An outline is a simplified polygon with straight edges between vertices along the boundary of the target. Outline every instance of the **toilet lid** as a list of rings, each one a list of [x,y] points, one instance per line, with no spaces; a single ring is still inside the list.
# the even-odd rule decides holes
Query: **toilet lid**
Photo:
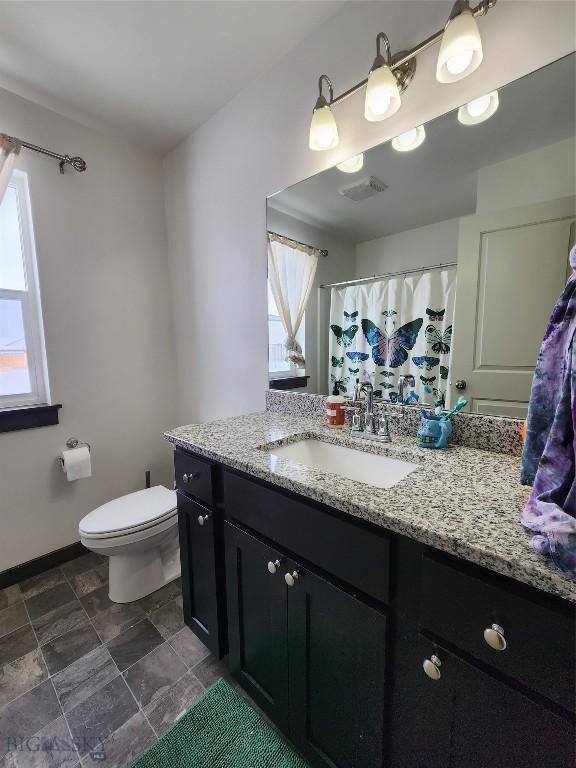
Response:
[[[140,530],[162,521],[174,515],[177,507],[176,493],[162,486],[155,486],[117,498],[97,508],[84,517],[79,524],[79,533],[88,536],[101,536],[105,534],[124,533],[135,530]]]

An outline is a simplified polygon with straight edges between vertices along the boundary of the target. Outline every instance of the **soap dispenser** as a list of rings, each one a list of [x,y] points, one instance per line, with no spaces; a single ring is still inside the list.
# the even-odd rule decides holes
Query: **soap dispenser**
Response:
[[[342,429],[345,422],[345,410],[344,412],[345,399],[339,392],[338,388],[335,384],[332,394],[326,398],[326,414],[328,427],[338,429]]]

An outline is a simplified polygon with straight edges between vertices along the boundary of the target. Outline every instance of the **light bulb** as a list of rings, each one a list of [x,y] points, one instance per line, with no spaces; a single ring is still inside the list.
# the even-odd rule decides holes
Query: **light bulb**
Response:
[[[397,82],[394,75],[388,66],[384,65],[371,71],[368,80],[365,99],[365,118],[369,121],[379,121],[391,116],[401,107],[401,100]]]
[[[334,148],[338,145],[339,141],[338,131],[335,119],[329,106],[326,105],[314,110],[310,124],[309,149],[317,151],[322,151]]]
[[[490,95],[488,94],[483,96],[469,102],[466,106],[468,113],[473,117],[477,117],[482,115],[488,108],[490,104]]]
[[[336,165],[337,169],[343,172],[348,173],[354,173],[362,169],[363,165],[363,153],[352,157]]]
[[[421,145],[424,141],[426,136],[424,126],[421,125],[406,132],[396,137],[392,141],[392,146],[396,151],[405,152],[415,149]]]
[[[444,31],[437,62],[436,79],[442,83],[456,82],[475,71],[481,63],[483,57],[482,44],[476,20],[468,7],[458,15],[448,21]]]
[[[465,125],[473,125],[481,123],[490,118],[496,111],[499,105],[499,98],[497,90],[473,100],[459,108],[458,113],[458,118],[459,122]]]
[[[472,50],[467,49],[458,53],[447,60],[446,67],[449,73],[453,75],[458,75],[465,71],[469,66],[472,60],[473,54]]]
[[[390,96],[384,87],[373,87],[367,99],[368,107],[369,110],[373,116],[384,116],[390,106]]]

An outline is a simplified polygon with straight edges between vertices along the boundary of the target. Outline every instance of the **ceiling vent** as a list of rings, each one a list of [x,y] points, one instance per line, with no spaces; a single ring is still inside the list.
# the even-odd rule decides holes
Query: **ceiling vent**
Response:
[[[377,178],[373,176],[369,176],[352,185],[338,190],[340,195],[344,196],[354,201],[360,201],[382,192],[387,189],[387,185]]]

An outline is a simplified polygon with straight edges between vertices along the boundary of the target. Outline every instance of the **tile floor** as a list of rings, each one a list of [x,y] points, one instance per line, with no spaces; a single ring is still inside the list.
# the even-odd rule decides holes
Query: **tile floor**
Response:
[[[219,677],[227,672],[183,623],[181,588],[178,580],[135,603],[123,605],[110,602],[107,592],[107,563],[92,552],[0,592],[0,768],[73,768],[90,765],[117,768],[127,766]]]

